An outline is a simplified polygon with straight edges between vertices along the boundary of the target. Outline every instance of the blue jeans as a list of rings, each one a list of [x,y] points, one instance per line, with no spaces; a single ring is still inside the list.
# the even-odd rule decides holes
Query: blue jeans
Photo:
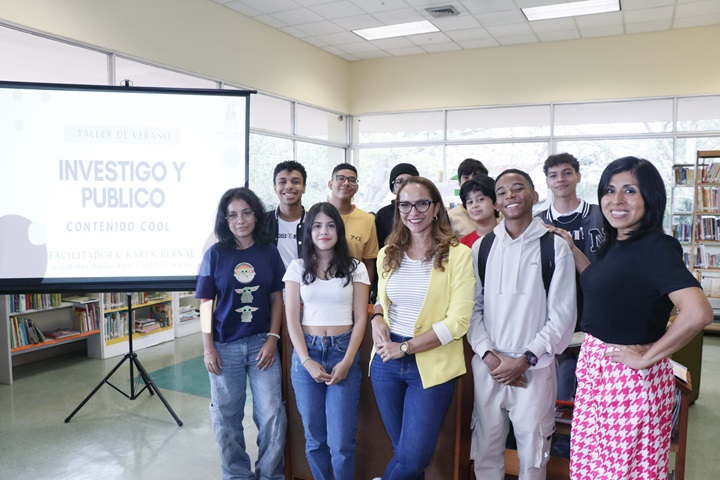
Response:
[[[334,475],[335,480],[353,480],[355,465],[356,437],[362,371],[359,364],[359,354],[356,354],[346,378],[340,383],[328,386],[324,383],[317,384],[302,364],[296,352],[292,356],[291,379],[296,398],[298,410],[302,418],[306,441],[306,455],[314,480],[332,480]],[[304,334],[306,344],[310,358],[321,365],[329,374],[335,365],[342,361],[348,348],[352,330],[336,336],[316,336]]]
[[[456,381],[454,379],[442,384],[424,389],[417,366],[415,355],[410,355],[384,363],[376,353],[371,365],[371,380],[380,414],[393,447],[393,457],[387,466],[382,478],[386,480],[412,480],[424,478],[424,471],[432,459],[441,427],[453,396]],[[409,338],[391,334],[391,341],[398,342],[409,340]]]
[[[211,390],[211,403],[209,408],[215,437],[219,446],[223,479],[274,479],[283,479],[283,458],[287,421],[281,389],[282,374],[279,353],[270,369],[261,370],[257,366],[257,355],[267,338],[267,334],[257,334],[228,343],[215,342],[215,347],[219,354],[222,365],[221,375],[209,374]],[[253,475],[244,437],[243,421],[246,398],[247,378],[249,378],[253,404],[253,419],[258,429],[258,457]]]

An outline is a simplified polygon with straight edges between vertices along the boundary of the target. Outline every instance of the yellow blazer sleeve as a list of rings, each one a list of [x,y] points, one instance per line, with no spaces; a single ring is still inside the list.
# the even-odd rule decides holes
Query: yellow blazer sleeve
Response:
[[[474,303],[475,285],[475,278],[472,261],[471,250],[464,245],[461,244],[455,247],[451,247],[448,264],[446,268],[449,275],[447,313],[443,320],[448,329],[456,340],[462,338],[468,331]]]

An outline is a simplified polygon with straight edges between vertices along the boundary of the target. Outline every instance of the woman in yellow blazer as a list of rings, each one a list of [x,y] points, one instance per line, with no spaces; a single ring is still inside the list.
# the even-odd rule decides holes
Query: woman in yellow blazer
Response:
[[[467,332],[474,303],[474,276],[470,249],[460,243],[450,226],[440,193],[432,182],[422,177],[411,177],[398,191],[393,229],[378,257],[378,298],[372,318],[372,334],[375,350],[371,360],[370,375],[380,414],[393,446],[393,456],[383,475],[384,480],[410,480],[423,478],[423,471],[431,461],[441,426],[453,395],[456,378],[466,372],[463,351],[462,338]]]

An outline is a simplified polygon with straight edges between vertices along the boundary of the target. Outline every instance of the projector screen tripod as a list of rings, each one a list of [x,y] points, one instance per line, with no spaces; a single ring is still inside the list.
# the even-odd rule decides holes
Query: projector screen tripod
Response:
[[[133,350],[133,326],[132,303],[131,294],[127,292],[127,305],[129,332],[128,351],[119,362],[100,382],[92,391],[75,409],[65,420],[67,424],[74,416],[104,384],[107,384],[131,400],[135,400],[146,388],[151,396],[156,393],[159,398],[176,422],[178,426],[183,426],[182,422],[176,414],[153,382],[149,375],[138,359],[136,354]],[[116,386],[112,384],[109,380],[112,376],[126,361],[129,361],[130,371],[130,394],[128,394]],[[134,368],[137,368],[139,375],[137,382],[134,378]],[[144,383],[144,386],[138,390],[141,378]]]

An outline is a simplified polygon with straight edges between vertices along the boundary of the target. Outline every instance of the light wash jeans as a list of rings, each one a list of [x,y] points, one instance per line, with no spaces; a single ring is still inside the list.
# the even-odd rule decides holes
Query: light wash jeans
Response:
[[[291,378],[299,412],[302,418],[306,441],[306,455],[314,480],[354,480],[356,437],[361,379],[362,374],[359,363],[359,354],[356,355],[346,378],[340,383],[328,386],[324,383],[317,384],[301,363],[301,359],[293,352]],[[335,365],[342,361],[348,348],[352,330],[337,336],[316,336],[304,334],[306,344],[310,358],[321,364],[329,374]]]
[[[215,342],[215,347],[219,354],[222,365],[221,375],[209,374],[211,390],[210,413],[215,437],[220,451],[223,480],[235,479],[278,480],[283,479],[283,458],[287,421],[281,388],[282,374],[279,353],[271,367],[265,370],[257,368],[257,355],[267,338],[267,334],[257,334],[228,343]],[[249,456],[246,451],[243,423],[248,378],[249,378],[253,404],[253,419],[258,429],[258,457],[253,475]]]
[[[415,480],[424,478],[424,471],[431,462],[442,425],[454,393],[456,379],[424,389],[417,365],[415,355],[409,355],[384,363],[376,353],[371,366],[371,380],[378,408],[386,430],[391,440],[394,455],[382,476],[382,480]],[[411,337],[403,337],[391,333],[391,341],[396,342],[408,341]]]

